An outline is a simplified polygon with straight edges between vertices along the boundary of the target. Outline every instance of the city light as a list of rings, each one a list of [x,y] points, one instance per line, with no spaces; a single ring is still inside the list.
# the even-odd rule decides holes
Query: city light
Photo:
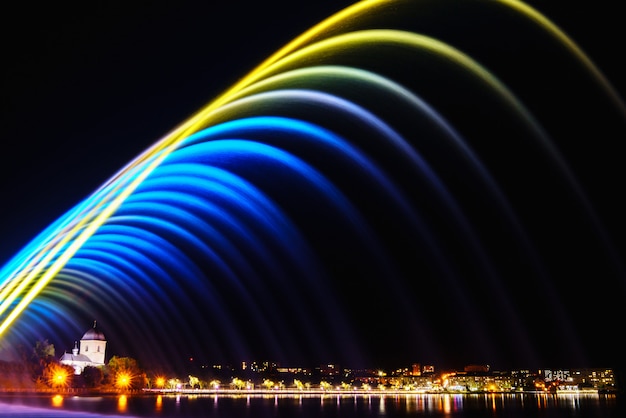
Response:
[[[125,390],[126,390],[131,386],[132,382],[132,377],[129,372],[124,371],[120,371],[116,376],[115,381],[115,385],[118,389]]]
[[[166,380],[164,379],[166,378],[160,376],[156,378],[155,383],[156,387],[161,388],[163,388],[165,385]]]
[[[60,386],[62,386],[66,381],[66,376],[62,374],[57,374],[54,379],[54,381],[55,385]]]
[[[60,365],[53,364],[49,366],[50,368],[48,380],[49,385],[55,388],[63,388],[69,386],[70,374],[67,368]]]

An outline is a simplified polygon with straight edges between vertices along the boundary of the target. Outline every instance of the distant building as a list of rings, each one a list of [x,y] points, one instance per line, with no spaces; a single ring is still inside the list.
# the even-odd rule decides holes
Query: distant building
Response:
[[[489,365],[475,364],[471,364],[464,367],[464,371],[467,372],[474,372],[487,373],[491,370]]]
[[[424,365],[422,368],[422,374],[434,374],[435,372],[435,366],[433,365]]]
[[[91,366],[96,367],[101,367],[105,365],[106,339],[103,333],[96,329],[96,320],[92,328],[86,331],[80,341],[80,347],[76,341],[71,353],[65,352],[60,359],[60,363],[74,367],[76,376],[81,374],[85,367]]]
[[[416,376],[421,376],[421,369],[420,364],[416,363],[413,363],[411,367],[411,375]]]
[[[581,369],[560,369],[554,370],[546,369],[540,372],[543,378],[546,383],[557,387],[560,389],[581,389],[588,388],[600,390],[614,390],[616,386],[615,376],[612,368],[585,368]]]

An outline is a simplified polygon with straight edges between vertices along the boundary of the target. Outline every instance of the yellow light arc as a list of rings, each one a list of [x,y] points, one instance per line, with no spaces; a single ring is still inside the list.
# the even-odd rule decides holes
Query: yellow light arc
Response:
[[[481,80],[487,83],[521,113],[526,114],[511,94],[488,72],[461,52],[442,42],[418,34],[391,30],[367,30],[334,36],[336,33],[349,31],[357,26],[361,21],[388,6],[400,7],[404,4],[410,4],[409,0],[366,0],[348,7],[311,28],[276,52],[240,81],[158,141],[112,177],[105,185],[110,188],[78,221],[60,232],[61,238],[50,241],[22,268],[0,290],[0,316],[4,314],[24,292],[23,297],[0,324],[0,336],[4,333],[17,317],[53,278],[76,252],[120,206],[155,168],[172,152],[176,149],[180,141],[211,123],[212,115],[221,107],[246,93],[246,88],[290,66],[297,65],[297,61],[312,57],[327,48],[360,44],[364,42],[398,42],[415,47],[428,48],[453,60]],[[626,117],[626,109],[617,94],[603,75],[583,52],[569,37],[546,18],[526,4],[516,0],[499,0],[495,2],[485,1],[485,5],[498,3],[514,10],[536,24],[550,36],[557,40],[582,63]]]

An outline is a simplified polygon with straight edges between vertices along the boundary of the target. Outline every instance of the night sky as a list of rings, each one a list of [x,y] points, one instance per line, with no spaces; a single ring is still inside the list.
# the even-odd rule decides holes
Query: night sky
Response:
[[[58,2],[35,7],[25,3],[4,6],[2,17],[2,92],[0,174],[1,215],[0,220],[0,262],[5,262],[41,230],[98,187],[126,163],[260,63],[264,59],[300,33],[352,2],[348,1],[271,1],[255,2],[171,2],[166,5],[145,1],[116,5],[92,2],[75,9]],[[562,326],[585,329],[596,328],[594,337],[586,337],[589,366],[623,366],[618,335],[626,318],[620,305],[625,294],[623,270],[602,264],[607,259],[604,248],[569,246],[567,238],[552,241],[543,241],[541,251],[552,255],[561,268],[554,282],[554,291],[562,295],[570,322]],[[614,243],[615,259],[623,263],[626,235],[623,195],[623,138],[597,138],[591,133],[571,133],[562,148],[607,230],[607,239]],[[605,74],[623,98],[626,91],[625,66],[620,58],[626,37],[616,2],[605,0],[590,3],[578,0],[565,2],[529,1],[571,36]],[[526,278],[512,276],[509,289],[521,295],[517,306],[526,306],[524,321],[536,320],[536,341],[545,341],[543,361],[565,367],[578,359],[567,346],[550,338],[555,327],[545,303],[551,298],[541,294],[539,306],[532,297],[535,290],[521,284]],[[466,353],[455,329],[446,329],[442,338],[455,348],[440,359],[405,351],[389,360],[383,348],[374,348],[371,361],[386,364],[441,361],[448,367],[460,367],[468,363],[490,361]],[[437,324],[440,300],[416,300]],[[388,346],[395,337],[402,344],[402,325],[381,333]],[[499,367],[524,367],[512,356],[503,355]],[[570,228],[579,220],[575,217],[554,228]],[[85,318],[77,328],[88,328],[93,318]],[[429,289],[435,294],[445,295],[445,289]],[[570,115],[560,115],[561,122],[567,125]],[[105,333],[116,325],[102,323]],[[474,300],[482,301],[479,288]],[[548,228],[552,225],[539,224],[538,228]],[[360,307],[372,303],[365,299]]]

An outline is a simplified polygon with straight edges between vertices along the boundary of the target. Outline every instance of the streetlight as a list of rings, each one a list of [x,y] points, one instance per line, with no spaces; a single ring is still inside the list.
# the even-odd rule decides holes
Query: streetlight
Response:
[[[67,369],[62,366],[58,365],[51,365],[50,372],[48,376],[48,381],[51,386],[58,388],[65,387],[69,385],[69,373]]]
[[[159,388],[163,388],[165,384],[165,378],[163,377],[157,377],[155,382],[157,387]]]
[[[56,386],[63,386],[66,380],[66,376],[62,374],[57,374],[54,378],[55,387]]]
[[[129,388],[132,382],[132,378],[130,374],[126,371],[122,371],[117,374],[115,382],[116,387],[120,389],[125,390]]]

